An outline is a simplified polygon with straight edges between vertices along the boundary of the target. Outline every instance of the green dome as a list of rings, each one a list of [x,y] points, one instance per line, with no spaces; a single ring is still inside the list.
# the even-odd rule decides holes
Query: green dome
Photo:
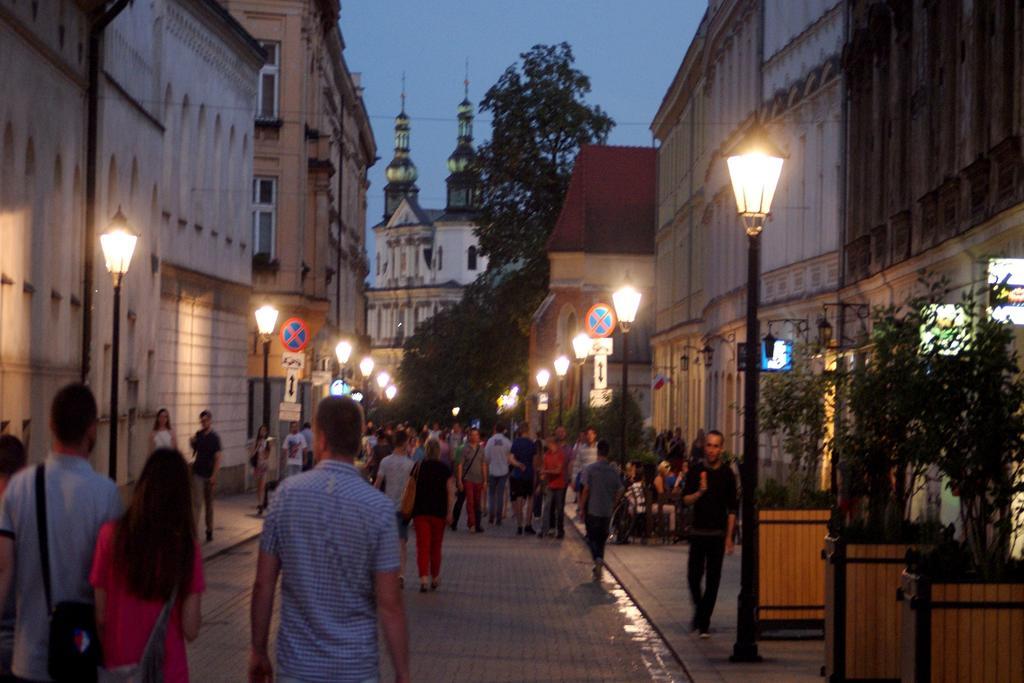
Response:
[[[412,183],[416,181],[418,177],[418,170],[409,157],[395,157],[386,168],[385,175],[388,181],[395,184]]]
[[[472,145],[461,141],[447,161],[448,170],[453,174],[466,172],[470,167],[474,159],[475,155]]]
[[[458,115],[461,116],[467,115],[472,116],[473,114],[473,107],[471,103],[468,99],[464,99],[459,105],[457,109]]]

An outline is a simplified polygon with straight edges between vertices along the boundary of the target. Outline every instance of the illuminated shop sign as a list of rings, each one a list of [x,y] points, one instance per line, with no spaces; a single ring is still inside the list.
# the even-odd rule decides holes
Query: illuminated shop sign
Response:
[[[994,319],[1004,322],[1009,322],[1015,325],[1024,325],[1024,259],[990,259],[988,273],[990,314]]]
[[[774,345],[771,356],[768,355],[765,343],[759,344],[760,354],[760,371],[765,372],[786,372],[792,370],[793,354],[793,342],[789,340],[776,339]],[[737,352],[737,366],[739,371],[745,371],[746,349],[746,342],[739,342]]]

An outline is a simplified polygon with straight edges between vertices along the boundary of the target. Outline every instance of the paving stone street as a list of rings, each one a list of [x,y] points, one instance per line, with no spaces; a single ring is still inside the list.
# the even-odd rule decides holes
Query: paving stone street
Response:
[[[570,529],[563,541],[514,536],[514,527],[507,526],[472,535],[463,530],[445,535],[442,587],[437,593],[419,594],[415,579],[415,543],[410,534],[406,611],[409,617],[413,681],[685,681],[689,679],[664,643],[609,574],[601,584],[591,581],[589,557],[580,538]],[[257,540],[221,549],[206,562],[207,591],[203,602],[204,626],[199,638],[189,649],[190,677],[197,682],[244,681],[249,639],[249,594],[254,574]],[[392,679],[382,640],[381,657],[382,682]]]

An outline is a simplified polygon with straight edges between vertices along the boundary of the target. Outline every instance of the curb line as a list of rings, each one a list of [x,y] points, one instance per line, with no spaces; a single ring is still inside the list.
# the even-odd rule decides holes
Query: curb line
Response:
[[[649,613],[641,604],[630,588],[621,580],[619,575],[605,562],[602,567],[609,572],[644,618],[652,627],[683,671],[691,683],[695,683],[696,679],[692,675],[685,662],[676,649],[665,635],[661,628],[654,620]],[[572,526],[588,551],[585,534],[580,530],[576,516],[572,520]]]

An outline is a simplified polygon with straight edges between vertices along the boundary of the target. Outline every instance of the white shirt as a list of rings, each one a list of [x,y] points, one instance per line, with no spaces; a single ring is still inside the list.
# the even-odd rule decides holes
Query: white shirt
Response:
[[[296,465],[301,466],[303,462],[303,454],[307,447],[306,441],[300,432],[294,434],[290,434],[285,438],[283,446],[285,451],[288,465]]]
[[[502,434],[495,434],[488,440],[484,450],[484,454],[488,469],[488,475],[497,477],[506,476],[509,472],[508,458],[511,448],[511,442]]]
[[[154,449],[173,449],[173,433],[169,430],[160,430],[153,433],[153,443]]]

